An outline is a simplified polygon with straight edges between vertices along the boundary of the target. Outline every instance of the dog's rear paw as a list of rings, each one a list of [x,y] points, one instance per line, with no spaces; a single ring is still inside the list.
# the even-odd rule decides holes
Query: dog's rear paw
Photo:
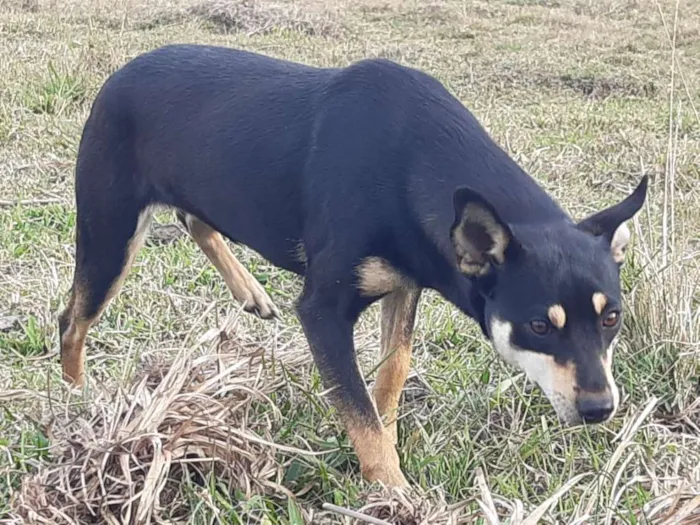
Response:
[[[245,311],[256,315],[264,319],[280,318],[279,310],[260,283],[253,279],[247,283],[247,288],[245,292],[245,296],[238,299],[243,303]]]

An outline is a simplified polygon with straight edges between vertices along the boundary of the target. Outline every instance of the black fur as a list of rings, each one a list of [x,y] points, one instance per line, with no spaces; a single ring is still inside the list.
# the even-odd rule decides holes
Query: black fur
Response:
[[[138,213],[150,204],[164,204],[195,216],[234,241],[249,246],[277,266],[306,277],[297,311],[325,381],[336,386],[335,398],[375,426],[374,410],[355,362],[352,338],[353,325],[362,311],[379,297],[366,297],[357,290],[357,265],[370,255],[383,258],[420,287],[434,289],[481,325],[488,335],[490,317],[495,314],[517,325],[512,341],[520,347],[554,355],[558,361],[577,360],[581,388],[599,389],[601,374],[591,356],[602,353],[613,334],[600,330],[590,305],[591,293],[604,291],[615,308],[620,302],[618,268],[610,256],[609,243],[614,229],[642,206],[640,202],[578,226],[487,134],[471,113],[432,76],[385,60],[366,60],[341,69],[321,69],[278,60],[246,52],[207,46],[181,45],[164,47],[138,57],[110,77],[97,97],[82,137],[77,167],[78,244],[76,276],[89,287],[92,309],[96,311],[124,262],[126,244],[135,229]],[[464,187],[488,205],[512,236],[506,263],[475,279],[459,271],[450,232],[455,220],[455,192]],[[572,319],[571,328],[548,339],[527,332],[527,322],[544,314],[551,303],[563,303]],[[307,260],[298,257],[301,244]]]

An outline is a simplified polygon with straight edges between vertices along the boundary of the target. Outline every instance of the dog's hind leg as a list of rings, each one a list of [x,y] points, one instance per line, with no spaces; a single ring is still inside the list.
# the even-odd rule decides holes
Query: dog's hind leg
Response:
[[[207,224],[192,215],[177,211],[177,217],[185,226],[192,237],[220,273],[235,299],[242,303],[246,311],[255,313],[265,320],[280,316],[277,308],[262,286],[255,278],[236,258],[227,245],[222,235]]]
[[[125,192],[123,196],[108,197],[94,194],[84,199],[78,199],[75,270],[69,303],[59,317],[60,353],[64,380],[76,385],[84,383],[85,340],[88,330],[118,291],[148,231],[152,215],[151,208],[138,206]]]
[[[412,352],[412,338],[418,304],[421,292],[420,288],[411,286],[396,289],[381,300],[381,346],[380,365],[374,387],[374,396],[379,414],[384,420],[394,444],[397,440],[397,428],[398,406],[401,393],[409,372]]]

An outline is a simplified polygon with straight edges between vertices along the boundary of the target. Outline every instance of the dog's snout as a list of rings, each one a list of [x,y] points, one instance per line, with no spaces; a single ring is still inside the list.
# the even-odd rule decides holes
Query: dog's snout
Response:
[[[584,422],[591,424],[600,423],[606,421],[611,415],[614,409],[614,399],[612,394],[608,389],[607,391],[594,393],[588,392],[581,392],[578,397],[577,402],[577,409]]]

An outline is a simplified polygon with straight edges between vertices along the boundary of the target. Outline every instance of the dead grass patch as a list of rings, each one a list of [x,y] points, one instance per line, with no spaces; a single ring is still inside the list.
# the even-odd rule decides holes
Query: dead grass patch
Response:
[[[536,508],[526,511],[522,502],[518,500],[510,501],[492,494],[483,473],[479,470],[477,477],[480,492],[479,496],[461,502],[448,505],[439,495],[412,497],[405,493],[384,490],[370,493],[365,496],[367,503],[356,512],[377,520],[357,518],[352,521],[353,525],[372,523],[380,525],[450,525],[458,523],[484,523],[495,525],[505,522],[514,525],[534,525],[545,522],[552,522],[545,517],[562,496],[580,482],[584,476],[577,476],[573,478],[551,497]],[[697,525],[700,521],[700,494],[692,490],[681,490],[659,497],[632,515],[627,522],[645,523],[649,525]],[[585,513],[570,519],[569,523],[591,523]],[[610,516],[604,522],[610,523]]]
[[[148,245],[170,244],[180,239],[183,239],[186,235],[185,231],[177,224],[154,224],[146,241]]]
[[[643,80],[628,76],[600,76],[588,74],[560,74],[544,71],[523,71],[505,68],[496,75],[494,79],[504,87],[513,88],[527,87],[560,92],[565,90],[574,92],[588,99],[595,100],[604,100],[612,97],[621,98],[655,98],[660,91],[657,85],[651,80]]]
[[[649,81],[644,82],[628,78],[603,78],[591,76],[582,76],[562,75],[554,80],[553,84],[561,83],[561,85],[574,90],[589,98],[598,99],[604,99],[611,96],[634,97],[651,97],[655,96],[657,92],[657,88],[653,82]]]
[[[310,36],[337,36],[341,28],[336,18],[332,17],[320,10],[311,10],[289,2],[264,2],[257,0],[224,1],[220,0],[207,0],[187,8],[187,13],[205,21],[215,31],[224,33],[237,32],[244,33],[249,36],[256,35],[263,35],[278,31],[289,31],[301,33]]]
[[[314,453],[272,443],[270,432],[272,421],[250,418],[253,402],[271,403],[267,395],[278,388],[281,366],[293,366],[295,360],[308,361],[308,355],[293,352],[284,356],[275,373],[260,348],[230,340],[224,331],[218,337],[218,352],[197,357],[191,352],[181,352],[172,363],[152,362],[145,366],[129,389],[114,393],[100,392],[77,413],[71,409],[56,415],[46,431],[52,441],[53,459],[24,480],[15,507],[19,516],[36,523],[149,523],[167,519],[182,519],[188,515],[187,498],[180,492],[188,479],[202,479],[213,471],[232,491],[239,490],[248,498],[257,493],[290,494],[281,486],[282,468],[274,455],[279,448],[297,454]],[[282,417],[275,407],[272,414]]]
[[[77,411],[68,407],[55,411],[46,432],[51,442],[52,458],[40,464],[34,473],[25,476],[13,505],[16,519],[33,523],[58,524],[121,523],[140,524],[187,520],[191,511],[191,501],[183,491],[185,486],[201,486],[200,503],[209,504],[205,480],[212,474],[231,493],[238,491],[246,500],[258,495],[297,501],[297,496],[282,485],[286,466],[278,452],[293,456],[328,454],[275,443],[272,430],[282,416],[269,397],[276,392],[286,390],[286,374],[311,360],[307,352],[290,351],[270,358],[259,343],[248,343],[230,336],[227,329],[211,334],[211,351],[199,356],[194,350],[180,352],[170,364],[158,357],[144,365],[129,388],[111,393],[101,389]],[[537,506],[495,494],[482,468],[477,468],[474,496],[449,505],[441,488],[425,491],[417,487],[402,492],[369,485],[360,496],[361,506],[356,510],[325,503],[322,510],[298,505],[296,513],[303,523],[339,523],[339,517],[349,518],[353,524],[370,523],[382,525],[450,525],[456,523],[499,523],[502,519],[518,525],[539,524],[566,494],[576,488],[581,495],[575,519],[584,519],[594,510],[614,503],[616,484],[613,480],[609,495],[606,474],[617,479],[618,465],[627,466],[627,449],[633,442],[642,422],[653,412],[655,401],[651,402],[620,431],[617,449],[599,476],[587,471],[573,477]],[[661,495],[627,516],[651,524],[700,523],[700,491],[684,485],[664,492],[662,480],[650,480],[659,485],[655,491]],[[272,418],[256,417],[255,404],[270,404]]]

